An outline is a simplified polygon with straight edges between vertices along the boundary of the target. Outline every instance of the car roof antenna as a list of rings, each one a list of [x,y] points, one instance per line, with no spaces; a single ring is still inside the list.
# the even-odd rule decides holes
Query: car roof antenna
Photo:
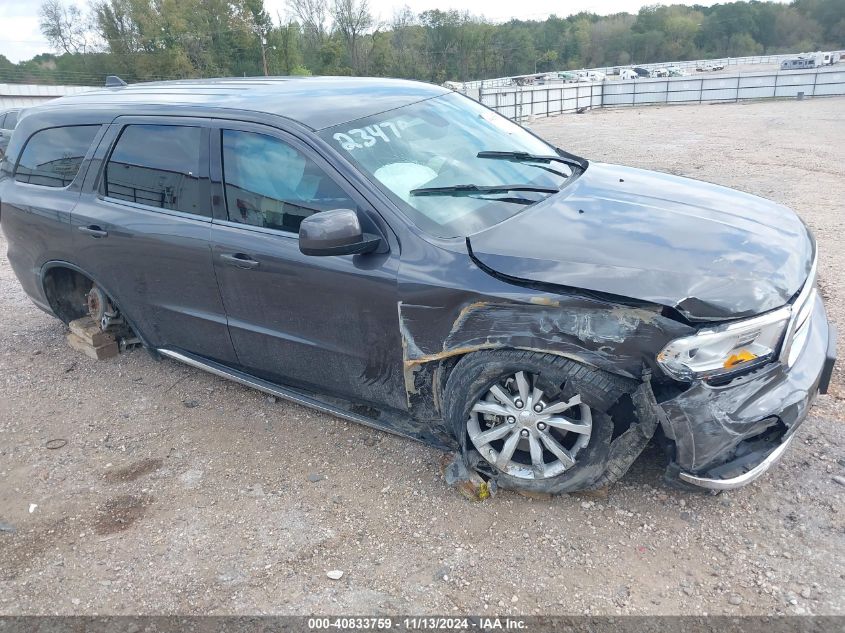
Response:
[[[110,88],[127,86],[128,84],[123,80],[119,77],[115,75],[110,75],[106,77],[105,87]]]

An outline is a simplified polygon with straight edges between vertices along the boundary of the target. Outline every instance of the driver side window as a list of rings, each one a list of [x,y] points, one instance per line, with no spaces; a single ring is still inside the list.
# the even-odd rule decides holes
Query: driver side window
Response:
[[[259,133],[223,129],[222,136],[224,188],[229,221],[283,231],[297,233],[304,218],[321,211],[342,208],[357,208],[355,204],[328,174],[312,160],[287,143],[277,138]]]

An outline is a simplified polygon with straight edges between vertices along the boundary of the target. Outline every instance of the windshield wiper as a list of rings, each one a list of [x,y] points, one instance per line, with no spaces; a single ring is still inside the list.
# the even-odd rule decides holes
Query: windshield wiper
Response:
[[[506,160],[517,162],[560,162],[583,170],[585,166],[583,160],[573,157],[558,155],[540,155],[517,151],[481,151],[477,153],[477,158],[482,158]]]
[[[410,195],[417,196],[435,195],[466,196],[481,194],[506,193],[516,191],[521,191],[553,194],[558,193],[559,189],[555,188],[530,185],[522,185],[518,184],[510,185],[501,185],[485,186],[473,184],[461,184],[451,186],[419,188],[410,191]]]

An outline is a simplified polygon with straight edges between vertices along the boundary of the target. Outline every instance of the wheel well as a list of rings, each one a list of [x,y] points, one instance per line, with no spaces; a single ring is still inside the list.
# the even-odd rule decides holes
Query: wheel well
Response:
[[[57,266],[49,269],[44,275],[43,284],[45,295],[54,314],[66,324],[87,314],[88,310],[86,300],[86,296],[93,286],[93,281],[85,275],[71,268]]]
[[[630,391],[623,391],[619,398],[607,412],[614,424],[612,439],[614,440],[628,429],[637,420],[635,407],[632,401],[631,395],[634,383],[631,378],[610,373],[605,370],[599,369],[607,374],[612,376],[621,381],[629,383]],[[433,381],[435,406],[439,412],[443,412],[442,396],[445,392],[446,385],[453,370],[460,361],[467,356],[487,350],[473,350],[442,359],[434,366]],[[580,360],[557,354],[553,352],[539,352],[553,357],[566,358],[584,367],[590,367]],[[507,347],[498,349],[495,351],[536,351]]]
[[[433,366],[433,374],[432,381],[434,405],[438,412],[442,414],[442,394],[444,393],[450,374],[459,361],[467,355],[472,353],[472,351],[445,358],[437,362]]]
[[[565,358],[580,365],[600,370],[621,380],[629,382],[633,379],[629,376],[617,374],[602,367],[595,367],[576,357],[559,353],[549,350],[539,350],[516,347],[480,348],[456,354],[431,363],[432,371],[432,386],[435,391],[435,399],[439,409],[440,403],[440,396],[444,391],[449,378],[456,365],[465,357],[479,352],[496,351],[518,351],[535,352],[559,358]],[[629,398],[627,402],[619,402],[615,412],[624,418],[633,410]]]

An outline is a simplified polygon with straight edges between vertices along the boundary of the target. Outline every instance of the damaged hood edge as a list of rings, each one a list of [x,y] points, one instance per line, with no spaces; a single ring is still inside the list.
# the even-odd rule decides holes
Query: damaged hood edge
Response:
[[[790,209],[759,197],[707,183],[655,172],[592,162],[589,169],[569,187],[499,224],[465,239],[470,257],[484,272],[522,286],[546,286],[567,294],[586,294],[621,303],[643,303],[668,307],[690,322],[724,321],[754,316],[787,304],[803,286],[811,267],[816,244],[803,222]]]
[[[603,301],[638,307],[668,308],[678,314],[689,323],[703,323],[727,321],[753,317],[765,312],[781,307],[789,302],[794,295],[783,301],[763,310],[727,311],[716,305],[706,303],[695,297],[686,297],[676,302],[669,298],[650,295],[640,297],[615,293],[582,286],[573,286],[547,281],[540,281],[513,276],[499,271],[485,263],[473,252],[470,240],[467,236],[466,241],[469,256],[473,263],[490,276],[510,284],[543,290],[557,294],[580,295]]]

